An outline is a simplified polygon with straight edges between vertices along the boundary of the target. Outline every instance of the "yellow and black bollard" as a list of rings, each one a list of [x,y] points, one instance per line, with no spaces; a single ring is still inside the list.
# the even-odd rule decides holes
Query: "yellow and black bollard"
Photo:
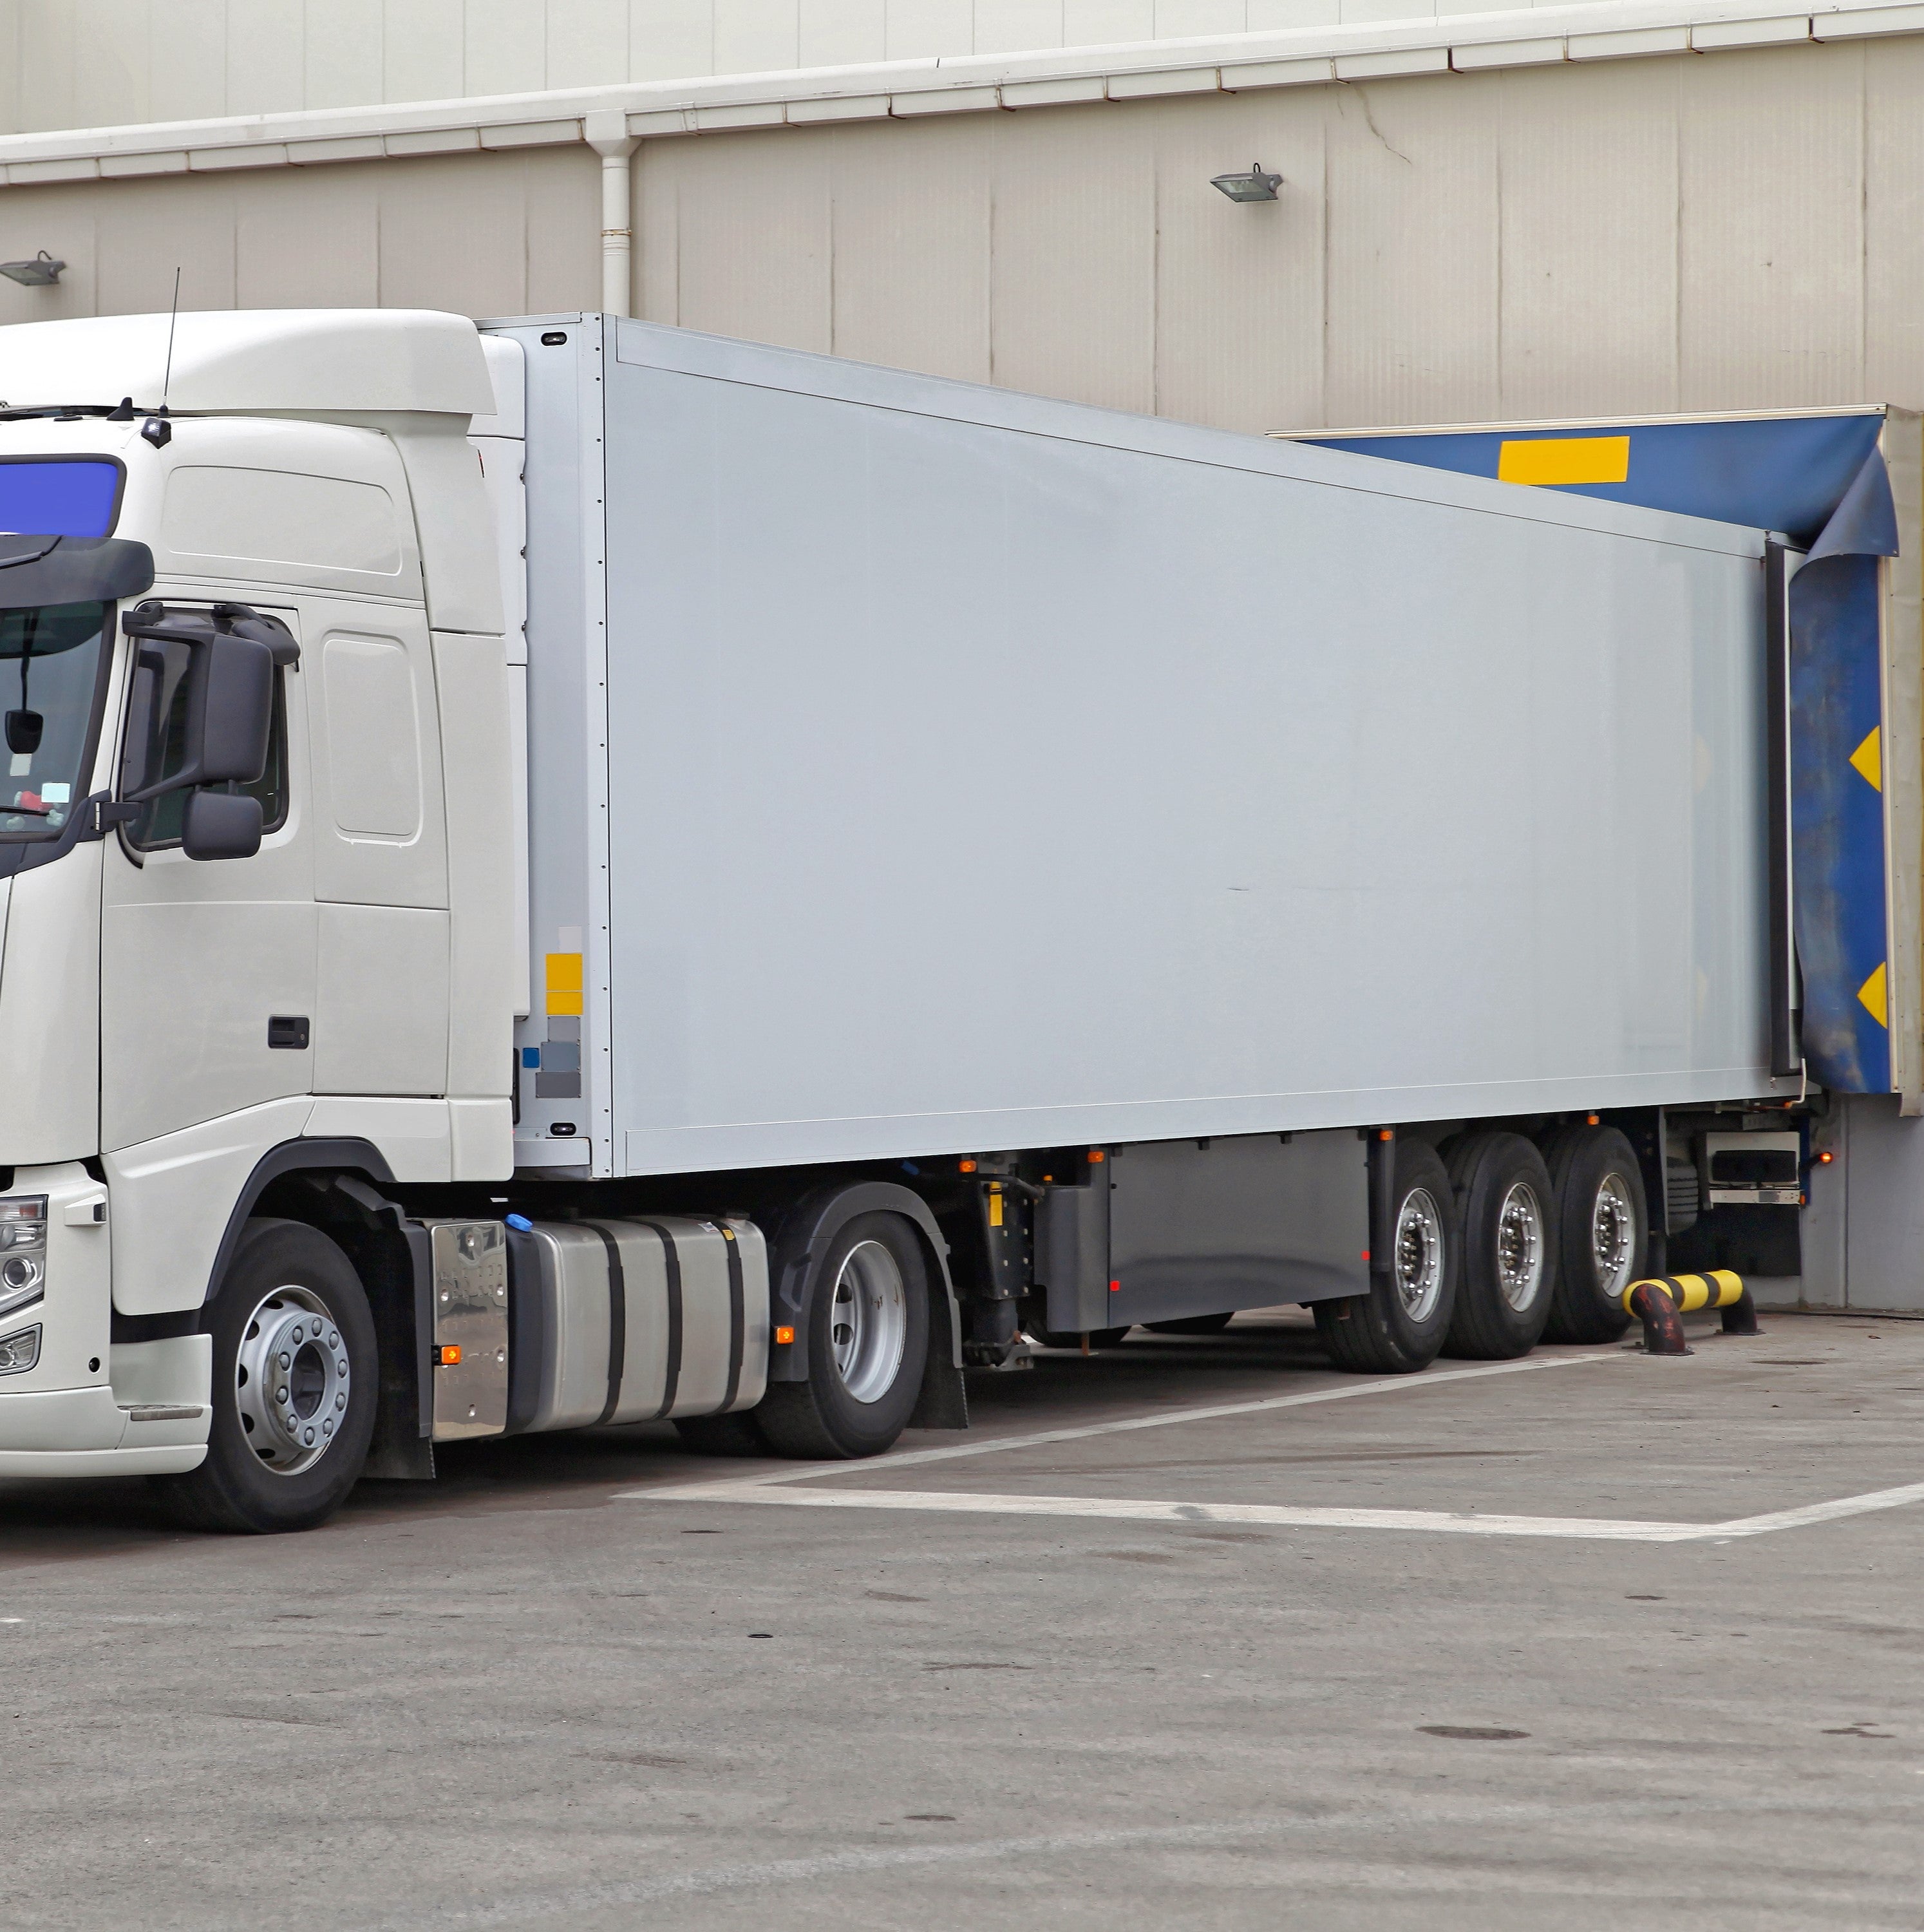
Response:
[[[1643,1322],[1645,1352],[1653,1355],[1678,1356],[1691,1353],[1685,1339],[1680,1317],[1686,1313],[1713,1307],[1722,1311],[1722,1331],[1725,1334],[1753,1336],[1760,1334],[1753,1298],[1738,1275],[1727,1270],[1714,1270],[1702,1274],[1684,1274],[1637,1281],[1625,1289],[1621,1300],[1626,1310]]]

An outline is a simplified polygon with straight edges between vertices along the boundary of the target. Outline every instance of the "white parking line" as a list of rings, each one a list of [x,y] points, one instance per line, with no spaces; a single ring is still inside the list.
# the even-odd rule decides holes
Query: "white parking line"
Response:
[[[1097,1519],[1191,1525],[1200,1523],[1396,1531],[1491,1536],[1665,1543],[1743,1539],[1924,1501],[1923,1482],[1764,1514],[1710,1523],[1408,1510],[937,1491],[804,1488],[798,1485],[878,1466],[838,1462],[811,1463],[748,1477],[619,1492],[613,1501],[724,1503]],[[1343,1385],[1293,1395],[1152,1414],[888,1456],[879,1465],[889,1469],[1360,1396],[1419,1391],[1470,1378],[1623,1359],[1623,1354],[1542,1356],[1507,1363]]]
[[[1416,1393],[1463,1380],[1611,1360],[1614,1356],[1593,1354],[1581,1355],[1543,1356],[1459,1370],[1433,1370],[1416,1375],[1343,1384],[1299,1394],[1185,1410],[1157,1412],[1101,1423],[1013,1436],[993,1437],[942,1448],[889,1454],[879,1461],[890,1469],[1149,1429],[1368,1396]],[[750,1478],[733,1480],[761,1485],[796,1484],[829,1475],[847,1474],[854,1466],[844,1460],[801,1464]],[[673,1488],[621,1492],[613,1500],[643,1500],[683,1492],[683,1485]]]

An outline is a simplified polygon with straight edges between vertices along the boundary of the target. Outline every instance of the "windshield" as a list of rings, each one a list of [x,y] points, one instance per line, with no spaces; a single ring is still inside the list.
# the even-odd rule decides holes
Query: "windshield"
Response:
[[[4,777],[0,777],[0,839],[10,841],[57,837],[77,804],[92,737],[103,660],[101,638],[111,605],[90,603],[0,610],[0,712],[4,712]]]

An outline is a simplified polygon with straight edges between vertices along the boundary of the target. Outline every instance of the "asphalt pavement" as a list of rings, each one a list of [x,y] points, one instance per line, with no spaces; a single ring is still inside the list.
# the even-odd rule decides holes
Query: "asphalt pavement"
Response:
[[[1628,1348],[1542,1351],[1519,1366],[1442,1363],[1420,1378],[1368,1383],[1332,1372],[1296,1314],[1247,1318],[1216,1339],[1145,1337],[1089,1358],[1045,1352],[1029,1373],[970,1377],[971,1432],[911,1434],[889,1458],[829,1469],[694,1457],[663,1429],[535,1438],[445,1452],[434,1485],[367,1484],[334,1523],[309,1536],[255,1540],[185,1535],[154,1515],[141,1484],[0,1485],[0,1923],[17,1928],[1318,1928],[1318,1932],[1919,1927],[1924,1915],[1924,1323],[1768,1314],[1757,1339],[1699,1335],[1689,1358],[1657,1361]]]

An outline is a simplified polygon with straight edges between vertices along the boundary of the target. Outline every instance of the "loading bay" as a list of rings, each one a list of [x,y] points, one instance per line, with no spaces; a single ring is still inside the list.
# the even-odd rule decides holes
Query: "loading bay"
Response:
[[[187,1536],[161,1522],[138,1484],[0,1487],[0,1727],[8,1831],[3,1922],[19,1928],[1917,1928],[1924,1904],[1924,1322],[1770,1314],[1755,1339],[1695,1324],[1692,1356],[1659,1361],[1631,1348],[1541,1350],[1519,1364],[1449,1364],[1393,1382],[1335,1375],[1294,1312],[1247,1317],[1215,1339],[1148,1336],[1087,1359],[1044,1352],[1029,1373],[971,1377],[971,1432],[913,1432],[884,1460],[829,1466],[694,1458],[664,1429],[532,1438],[446,1454],[436,1485],[370,1484],[318,1533],[256,1540]]]

